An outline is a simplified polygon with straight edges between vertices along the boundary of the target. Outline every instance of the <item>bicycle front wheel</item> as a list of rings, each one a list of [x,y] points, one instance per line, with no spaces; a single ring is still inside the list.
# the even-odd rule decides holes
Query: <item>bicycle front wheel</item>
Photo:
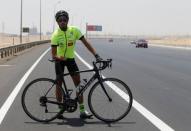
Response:
[[[129,112],[132,106],[133,97],[131,92],[128,86],[122,81],[118,79],[114,78],[105,78],[107,79],[103,79],[102,84],[103,82],[103,88],[99,82],[95,83],[91,89],[88,97],[88,101],[89,107],[91,111],[94,115],[97,118],[107,123],[116,122],[124,118]]]
[[[57,83],[54,80],[46,78],[40,78],[32,81],[26,86],[22,94],[22,106],[26,114],[32,119],[39,122],[48,122],[53,120],[57,118],[57,116],[61,113],[59,108],[57,104],[55,104],[57,101],[55,92]],[[63,94],[63,90],[62,88],[57,86],[62,92]],[[51,103],[47,102],[50,101],[51,101]]]

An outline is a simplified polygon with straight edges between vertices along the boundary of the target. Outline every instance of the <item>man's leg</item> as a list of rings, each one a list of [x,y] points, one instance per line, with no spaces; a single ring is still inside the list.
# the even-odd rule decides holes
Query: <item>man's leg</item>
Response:
[[[59,87],[63,86],[62,85],[62,78],[61,80],[62,75],[60,75],[64,72],[64,68],[65,64],[64,62],[56,62],[55,64],[55,68],[57,83],[55,93],[56,94],[56,98],[58,102],[62,102],[63,97],[61,89]]]
[[[76,87],[77,88],[79,88],[80,84],[80,75],[78,74],[73,75],[71,76]],[[78,100],[79,104],[81,104],[83,103],[83,96],[82,94],[79,98],[79,102]],[[78,92],[76,92],[76,95],[78,95]]]
[[[55,68],[57,83],[55,93],[57,101],[59,102],[63,102],[64,100],[63,95],[61,89],[62,88],[58,88],[62,86],[62,80],[61,79],[62,75],[61,75],[64,71],[64,67],[65,65],[63,61],[63,63],[59,62],[60,63],[55,63]],[[61,107],[60,104],[58,107],[60,110],[61,111],[64,109],[62,105]],[[59,119],[63,119],[64,118],[62,114],[57,117]]]
[[[63,98],[64,100],[63,95],[61,89],[58,87],[61,87],[62,83],[62,81],[61,80],[57,80],[58,84],[56,86],[55,95],[56,93],[56,98],[58,102],[63,102]],[[61,114],[57,116],[57,119],[64,119],[63,115]],[[64,106],[58,105],[58,109],[59,107],[60,111],[63,111],[64,108],[62,107]]]
[[[79,69],[74,59],[71,60],[69,60],[67,64],[68,71],[71,73],[71,76],[76,87],[78,90],[80,87],[80,74],[75,72],[79,71]],[[78,99],[80,111],[80,118],[91,118],[92,115],[90,114],[86,111],[85,110],[83,100],[83,95],[81,95],[81,97],[80,95]],[[76,92],[76,95],[78,95],[78,92]]]
[[[56,86],[55,95],[56,93],[56,98],[58,102],[62,102],[63,98],[62,92],[60,88],[58,87],[61,87],[62,83],[62,81],[60,80],[58,80],[58,84]]]
[[[85,119],[86,118],[91,118],[92,116],[92,114],[89,114],[85,109],[84,105],[83,101],[84,103],[83,99],[83,95],[80,95],[78,99],[79,101],[78,100],[79,104],[80,112],[80,117]],[[81,88],[79,87],[80,85],[80,75],[78,74],[74,74],[76,75],[72,75],[72,78],[74,83],[76,87],[77,88]],[[78,95],[78,92],[76,92],[76,95]]]

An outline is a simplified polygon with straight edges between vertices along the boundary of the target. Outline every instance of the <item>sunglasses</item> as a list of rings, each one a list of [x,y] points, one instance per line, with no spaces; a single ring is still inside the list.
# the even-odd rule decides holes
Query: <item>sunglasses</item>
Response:
[[[57,20],[57,22],[60,22],[58,23],[63,22],[67,22],[69,20],[65,17],[59,17]]]

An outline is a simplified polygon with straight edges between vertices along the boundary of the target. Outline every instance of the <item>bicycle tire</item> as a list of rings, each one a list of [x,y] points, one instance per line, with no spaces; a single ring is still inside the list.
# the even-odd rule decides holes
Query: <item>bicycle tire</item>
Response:
[[[39,78],[30,82],[24,89],[22,95],[21,101],[24,112],[32,119],[39,122],[49,122],[55,119],[63,112],[59,109],[57,104],[46,103],[46,106],[42,106],[40,100],[40,98],[45,96],[48,99],[57,102],[55,93],[56,85],[56,81],[48,78]],[[59,87],[63,94],[64,91],[61,87]],[[47,109],[48,112],[46,112],[46,107]]]
[[[95,117],[107,123],[111,123],[116,122],[124,118],[130,111],[132,106],[133,98],[132,93],[129,87],[122,81],[116,78],[106,78],[102,80],[102,82],[108,94],[112,99],[112,101],[110,102],[107,97],[102,88],[100,83],[98,82],[95,83],[90,90],[88,97],[88,103],[90,110]],[[113,116],[117,114],[120,113],[120,114],[115,117]],[[119,94],[122,94],[123,97],[122,98]],[[117,95],[116,91],[116,89],[118,93],[119,92]],[[124,107],[121,106],[125,105],[124,106]]]

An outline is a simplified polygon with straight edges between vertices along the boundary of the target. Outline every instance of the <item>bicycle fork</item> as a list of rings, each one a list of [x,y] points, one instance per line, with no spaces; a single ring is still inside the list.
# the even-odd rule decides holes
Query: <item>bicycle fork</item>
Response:
[[[103,84],[103,79],[100,75],[100,77],[98,77],[98,80],[101,86],[101,87],[106,95],[110,103],[111,101],[112,103],[112,99],[107,92],[104,85]]]

